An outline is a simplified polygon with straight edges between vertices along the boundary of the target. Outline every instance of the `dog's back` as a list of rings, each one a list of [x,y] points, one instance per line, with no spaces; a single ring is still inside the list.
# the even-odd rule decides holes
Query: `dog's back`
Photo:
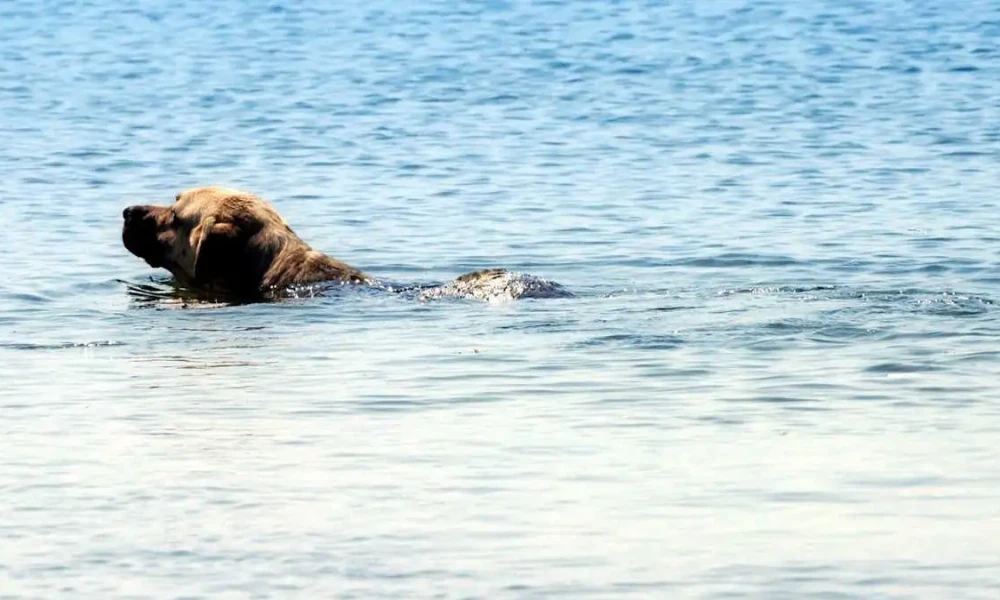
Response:
[[[495,303],[509,301],[522,298],[559,298],[573,296],[559,284],[528,274],[508,271],[504,269],[486,269],[463,275],[446,284],[425,290],[420,295],[421,300],[444,298],[458,298],[475,299]]]

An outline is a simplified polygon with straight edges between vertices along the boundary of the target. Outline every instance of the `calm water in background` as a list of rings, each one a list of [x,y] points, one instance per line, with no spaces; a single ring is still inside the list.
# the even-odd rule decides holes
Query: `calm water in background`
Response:
[[[0,598],[996,598],[1000,592],[1000,347],[1000,193],[1000,3],[980,1],[671,2],[367,2],[360,4],[171,1],[132,3],[6,0],[0,14]],[[134,285],[169,291],[169,281],[120,247],[120,211],[127,203],[169,202],[180,189],[211,182],[243,187],[269,198],[308,242],[379,277],[404,282],[443,281],[474,268],[504,265],[561,281],[578,297],[495,306],[464,302],[420,303],[360,290],[266,305],[190,307],[129,292]]]

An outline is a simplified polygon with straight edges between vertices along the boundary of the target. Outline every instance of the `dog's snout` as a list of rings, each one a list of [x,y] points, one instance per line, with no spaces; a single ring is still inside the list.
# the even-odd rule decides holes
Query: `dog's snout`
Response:
[[[123,219],[122,232],[122,240],[124,245],[131,253],[144,259],[150,265],[156,267],[162,264],[162,252],[158,245],[156,236],[157,232],[155,221],[151,218],[154,214],[152,206],[136,205],[125,208],[122,212]]]
[[[143,217],[147,212],[144,207],[140,206],[129,206],[122,211],[123,219],[127,222],[129,222]]]

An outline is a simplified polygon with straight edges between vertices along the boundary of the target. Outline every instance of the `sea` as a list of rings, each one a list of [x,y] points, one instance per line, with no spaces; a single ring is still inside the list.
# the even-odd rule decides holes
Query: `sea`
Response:
[[[1,0],[0,5],[0,599],[17,599],[788,599],[1000,599],[1000,4],[997,0],[466,0],[216,0]],[[276,302],[232,304],[194,300],[121,246],[122,208],[132,204],[169,204],[185,188],[214,184],[249,190],[269,200],[307,243],[380,279],[404,286],[440,283],[477,268],[502,267],[559,282],[573,297],[492,303],[455,299],[425,300],[362,286],[292,294]]]

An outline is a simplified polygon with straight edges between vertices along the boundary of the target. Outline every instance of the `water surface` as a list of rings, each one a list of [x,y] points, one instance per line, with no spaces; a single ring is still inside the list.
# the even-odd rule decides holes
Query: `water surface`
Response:
[[[995,2],[453,2],[318,3],[13,0],[0,5],[0,381],[0,598],[996,598],[1000,591],[999,294],[1000,8]],[[247,188],[271,200],[305,241],[382,279],[409,283],[441,282],[469,270],[500,265],[560,281],[577,297],[494,306],[462,301],[424,303],[361,289],[244,306],[191,305],[169,297],[170,281],[124,251],[119,240],[120,212],[126,204],[170,201],[181,188],[214,183]]]

